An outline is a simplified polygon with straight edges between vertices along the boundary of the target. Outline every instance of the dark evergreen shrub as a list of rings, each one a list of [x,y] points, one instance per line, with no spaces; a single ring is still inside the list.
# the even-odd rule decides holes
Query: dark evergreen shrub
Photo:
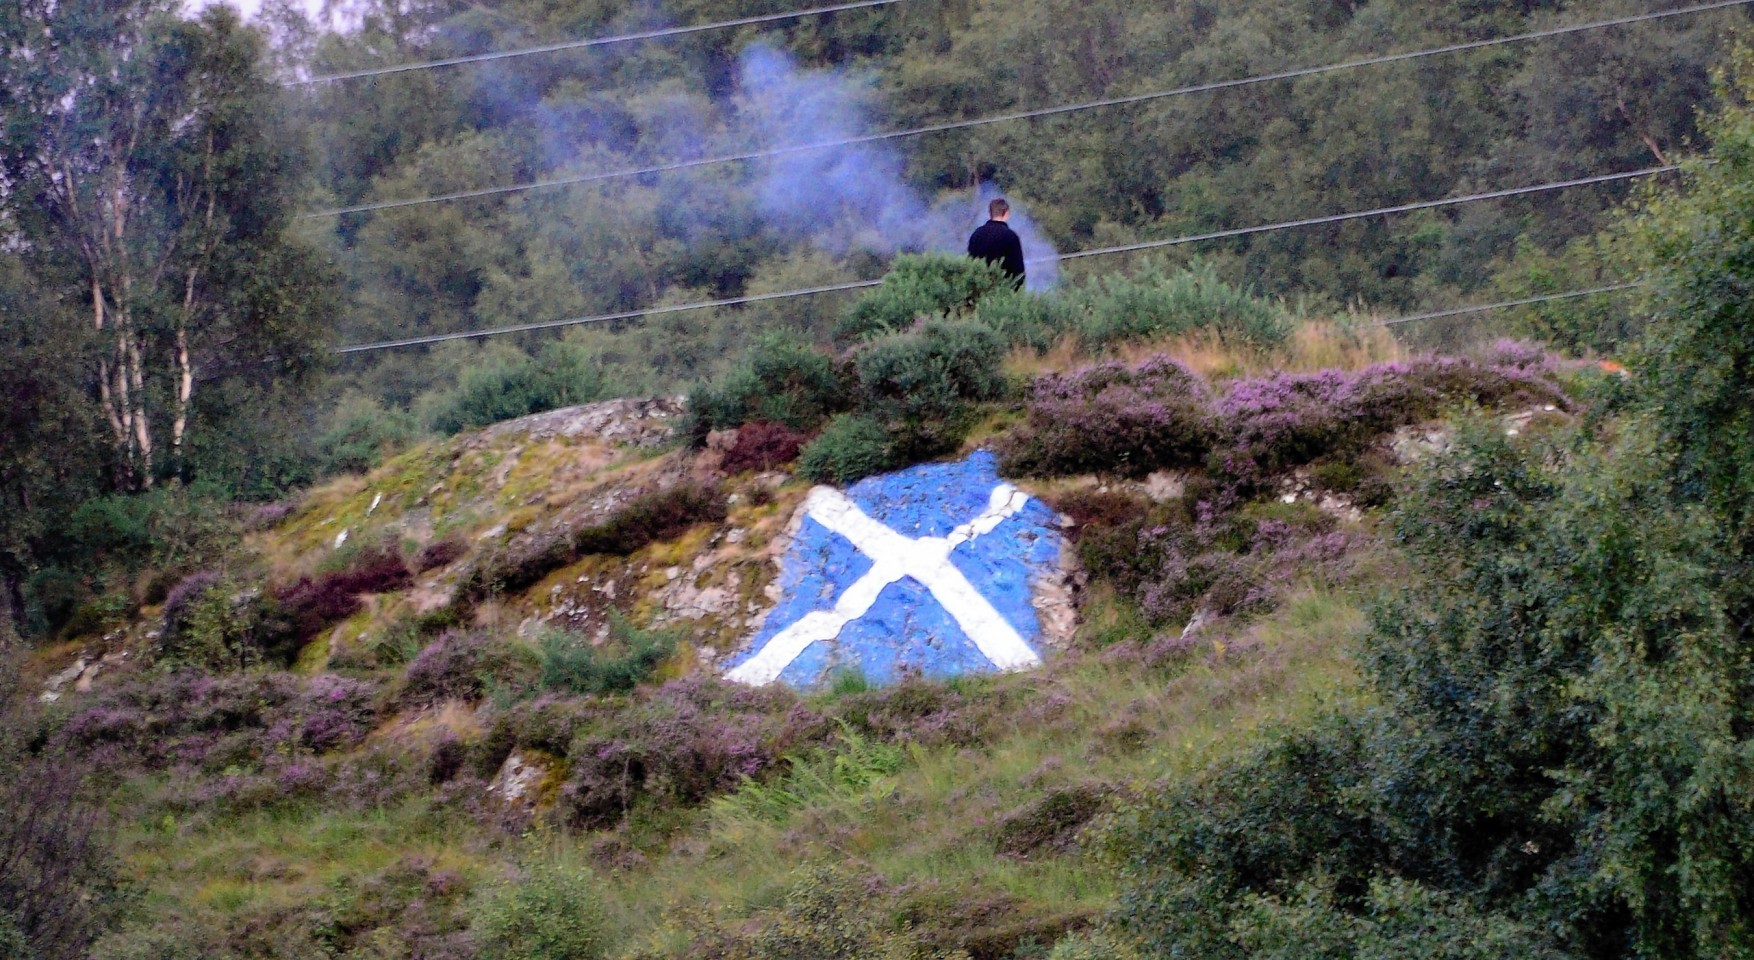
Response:
[[[737,367],[719,381],[695,388],[688,401],[695,438],[702,439],[708,431],[735,428],[751,422],[770,422],[805,431],[813,429],[828,416],[847,407],[847,389],[834,358],[797,339],[781,334],[765,335]]]
[[[1203,329],[1213,330],[1245,343],[1268,345],[1282,341],[1291,331],[1291,318],[1281,307],[1222,281],[1211,263],[1200,263],[1189,269],[1166,273],[1154,265],[1135,278],[1111,273],[1065,291],[1080,337],[1091,346],[1181,334]]]
[[[546,690],[577,695],[619,693],[628,691],[650,678],[659,665],[676,649],[676,635],[664,631],[639,629],[619,613],[611,613],[609,637],[604,645],[595,647],[587,638],[565,631],[550,631],[542,635],[539,645],[541,660],[540,686]]]
[[[373,399],[354,395],[343,400],[327,428],[315,441],[320,473],[325,475],[346,472],[363,473],[378,465],[387,456],[413,443],[422,434],[414,417],[404,411],[388,409]]]
[[[551,342],[534,358],[517,352],[484,354],[481,359],[465,368],[455,389],[440,398],[431,415],[431,426],[436,431],[449,434],[506,420],[599,399],[608,390],[597,359],[582,346],[564,341]]]
[[[798,462],[798,473],[813,482],[845,484],[894,467],[897,462],[891,450],[890,437],[882,425],[867,417],[844,414],[833,419],[819,436],[802,449]]]
[[[868,342],[852,355],[858,384],[857,405],[860,412],[883,424],[889,433],[891,453],[903,463],[913,462],[955,449],[970,424],[975,404],[1001,397],[1006,385],[1000,367],[1006,347],[998,335],[977,321],[932,320],[911,332],[890,335]]]
[[[910,254],[897,257],[881,285],[858,299],[835,327],[834,340],[839,346],[850,346],[873,336],[904,332],[922,320],[970,313],[987,296],[1009,285],[998,266],[947,254]]]

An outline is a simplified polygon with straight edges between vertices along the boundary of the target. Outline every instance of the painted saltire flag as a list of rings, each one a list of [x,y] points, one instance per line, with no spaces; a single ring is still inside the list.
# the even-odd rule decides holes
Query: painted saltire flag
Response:
[[[804,519],[782,563],[780,600],[749,648],[727,672],[727,678],[758,686],[779,680],[806,687],[837,671],[853,669],[875,683],[891,682],[910,669],[933,677],[1028,668],[1039,664],[1041,629],[1031,597],[1037,579],[1057,572],[1063,543],[1054,510],[997,478],[995,459],[983,450],[958,463],[929,464],[864,480],[844,491],[818,486],[806,498]]]

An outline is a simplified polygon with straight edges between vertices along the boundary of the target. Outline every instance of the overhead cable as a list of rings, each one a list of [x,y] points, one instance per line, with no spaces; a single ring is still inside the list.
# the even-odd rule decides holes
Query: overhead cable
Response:
[[[1137,251],[1413,211],[1553,191],[1572,187],[1619,181],[1679,170],[1675,164],[1582,178],[1346,213],[1085,250],[1059,255],[1056,261]],[[501,327],[475,329],[335,347],[333,353],[349,354],[590,324],[822,294],[878,286],[881,278],[699,302]],[[1426,317],[1398,318],[1396,324]]]
[[[657,174],[726,163],[772,158],[830,148],[863,144],[1148,101],[1435,56],[1741,6],[1754,0],[1720,0],[1710,3],[1489,39],[1264,74],[1245,78],[1197,84],[1152,92],[1000,114],[978,118],[938,123],[885,132],[692,159],[638,168],[628,168],[447,193],[428,197],[377,201],[305,213],[304,218],[323,218],[434,203],[456,201]]]
[[[1065,260],[1130,252],[1255,234],[1299,227],[1313,226],[1374,217],[1552,191],[1578,186],[1615,182],[1679,170],[1681,166],[1672,164],[1630,171],[1473,194],[1436,200],[1424,201],[1346,213],[1148,241],[1090,249],[1059,255],[1058,260]]]
[[[300,86],[380,76],[404,72],[479,63],[546,53],[670,37],[688,34],[894,4],[903,0],[857,0],[828,6],[787,11],[694,25],[656,29],[493,52],[325,74],[286,82],[285,86]]]
[[[332,348],[334,353],[347,354],[506,334],[536,331],[568,326],[624,320],[665,314],[791,298],[877,286],[882,280],[875,279],[763,294],[750,295],[679,305],[668,306],[486,329],[468,330]]]
[[[1642,282],[1633,281],[1493,303],[1440,310],[1398,317],[1380,322],[1381,326],[1391,326],[1413,322],[1452,317],[1462,315],[1611,293],[1643,286]]]

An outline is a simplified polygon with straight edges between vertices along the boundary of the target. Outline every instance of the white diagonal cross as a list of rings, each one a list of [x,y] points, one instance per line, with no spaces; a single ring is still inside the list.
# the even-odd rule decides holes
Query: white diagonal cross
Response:
[[[806,515],[845,539],[874,562],[872,568],[842,593],[831,610],[810,612],[773,636],[759,652],[726,674],[728,679],[756,686],[772,683],[812,642],[835,639],[847,624],[865,615],[887,585],[910,576],[928,589],[982,653],[1001,671],[1035,666],[1041,661],[1014,628],[949,560],[953,549],[989,532],[1024,508],[1028,495],[1006,483],[993,489],[985,512],[942,537],[908,538],[870,517],[841,492],[828,487],[813,488],[805,503]]]

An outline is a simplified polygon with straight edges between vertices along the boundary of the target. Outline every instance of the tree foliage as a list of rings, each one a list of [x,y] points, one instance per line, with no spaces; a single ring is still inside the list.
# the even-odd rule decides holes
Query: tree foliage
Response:
[[[1629,235],[1648,255],[1653,323],[1643,342],[1636,397],[1603,435],[1586,431],[1530,447],[1483,423],[1425,468],[1396,509],[1396,527],[1422,583],[1379,609],[1362,649],[1379,707],[1278,738],[1237,769],[1216,772],[1142,808],[1116,842],[1131,884],[1115,926],[1148,952],[1203,956],[1367,954],[1397,943],[1412,955],[1470,956],[1487,944],[1523,941],[1523,952],[1582,957],[1754,957],[1754,837],[1747,812],[1754,808],[1753,669],[1746,654],[1754,588],[1746,561],[1750,410],[1742,275],[1754,208],[1743,157],[1754,142],[1745,69],[1729,80],[1736,103],[1711,123],[1717,165],[1702,165],[1677,195],[1651,195],[1629,225]],[[1406,916],[1424,913],[1430,926],[1416,946],[1397,932]]]

